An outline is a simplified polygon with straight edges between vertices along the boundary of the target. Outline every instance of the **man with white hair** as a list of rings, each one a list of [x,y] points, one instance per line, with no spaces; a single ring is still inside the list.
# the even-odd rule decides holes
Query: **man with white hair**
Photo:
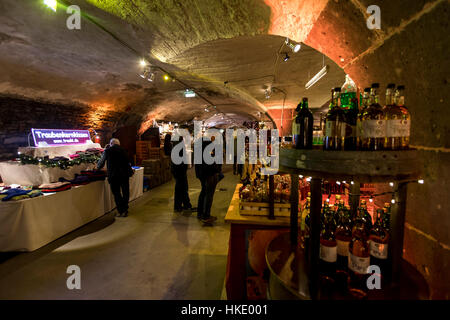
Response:
[[[103,168],[106,161],[107,165],[107,174],[109,183],[114,197],[118,212],[117,216],[122,217],[128,217],[129,187],[129,179],[133,174],[134,172],[132,168],[126,151],[120,146],[120,142],[117,138],[112,138],[106,147],[101,159],[98,163],[97,168],[99,169]]]

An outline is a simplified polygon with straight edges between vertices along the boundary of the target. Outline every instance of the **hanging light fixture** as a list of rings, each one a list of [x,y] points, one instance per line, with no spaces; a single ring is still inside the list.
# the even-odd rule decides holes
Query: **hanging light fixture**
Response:
[[[56,12],[57,6],[57,1],[55,0],[43,0],[44,4],[55,12]]]
[[[283,59],[284,62],[287,62],[290,58],[290,56],[286,53],[285,52],[285,57]]]
[[[308,89],[314,85],[317,82],[324,76],[326,75],[329,70],[329,66],[327,65],[326,65],[311,79],[306,83],[305,88]]]
[[[266,99],[270,99],[272,91],[269,87],[268,89],[265,89],[265,97]]]
[[[293,52],[296,53],[300,50],[301,46],[300,44],[296,44],[289,40],[291,39],[287,38],[286,37],[285,44],[289,47],[290,47]]]

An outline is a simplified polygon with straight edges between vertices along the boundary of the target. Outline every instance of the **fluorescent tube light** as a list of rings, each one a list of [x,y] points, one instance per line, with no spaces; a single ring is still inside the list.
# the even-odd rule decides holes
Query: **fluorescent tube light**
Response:
[[[324,76],[326,75],[329,70],[329,65],[326,65],[310,80],[306,83],[305,88],[308,89],[311,87]]]

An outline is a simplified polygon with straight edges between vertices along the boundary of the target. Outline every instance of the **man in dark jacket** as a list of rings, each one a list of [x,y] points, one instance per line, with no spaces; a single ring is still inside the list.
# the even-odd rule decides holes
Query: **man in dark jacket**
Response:
[[[114,197],[118,212],[117,216],[124,217],[128,217],[129,187],[129,178],[133,175],[134,171],[131,167],[127,153],[120,145],[120,140],[113,138],[110,142],[109,147],[106,148],[97,166],[98,169],[102,169],[107,161],[107,174],[109,183]]]
[[[217,219],[210,214],[212,204],[216,186],[220,179],[219,176],[221,172],[221,165],[215,163],[211,164],[206,164],[202,156],[202,164],[195,164],[196,177],[200,180],[201,184],[201,192],[199,196],[198,201],[197,218],[201,220],[204,224],[210,224]],[[203,141],[202,145],[202,149],[204,152],[205,147],[211,143],[211,141]]]
[[[193,208],[191,204],[188,190],[189,190],[187,174],[188,165],[186,163],[174,164],[171,160],[171,171],[174,177],[175,181],[174,204],[174,211],[179,213],[183,211],[193,211],[197,208]],[[165,143],[164,149],[167,156],[171,156],[172,147]],[[184,144],[184,140],[181,136],[178,141],[174,142],[174,147],[180,143]],[[181,152],[184,154],[187,148],[183,147]]]

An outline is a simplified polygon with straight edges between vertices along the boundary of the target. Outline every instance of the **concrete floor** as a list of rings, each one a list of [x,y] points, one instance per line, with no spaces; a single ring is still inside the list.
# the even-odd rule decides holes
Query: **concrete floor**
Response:
[[[0,254],[0,299],[220,299],[223,293],[227,256],[229,233],[229,225],[223,221],[238,179],[227,167],[224,179],[219,184],[216,190],[212,212],[218,219],[213,227],[203,226],[197,219],[195,215],[185,216],[173,213],[173,200],[174,180],[146,193],[140,198],[131,203],[128,218],[114,218],[114,211],[55,241],[33,252],[16,254],[7,253]],[[81,290],[67,290],[66,281],[69,276],[66,272],[68,265],[78,265],[81,269]],[[189,170],[190,198],[195,207],[200,189],[200,185],[194,174],[193,170]]]

